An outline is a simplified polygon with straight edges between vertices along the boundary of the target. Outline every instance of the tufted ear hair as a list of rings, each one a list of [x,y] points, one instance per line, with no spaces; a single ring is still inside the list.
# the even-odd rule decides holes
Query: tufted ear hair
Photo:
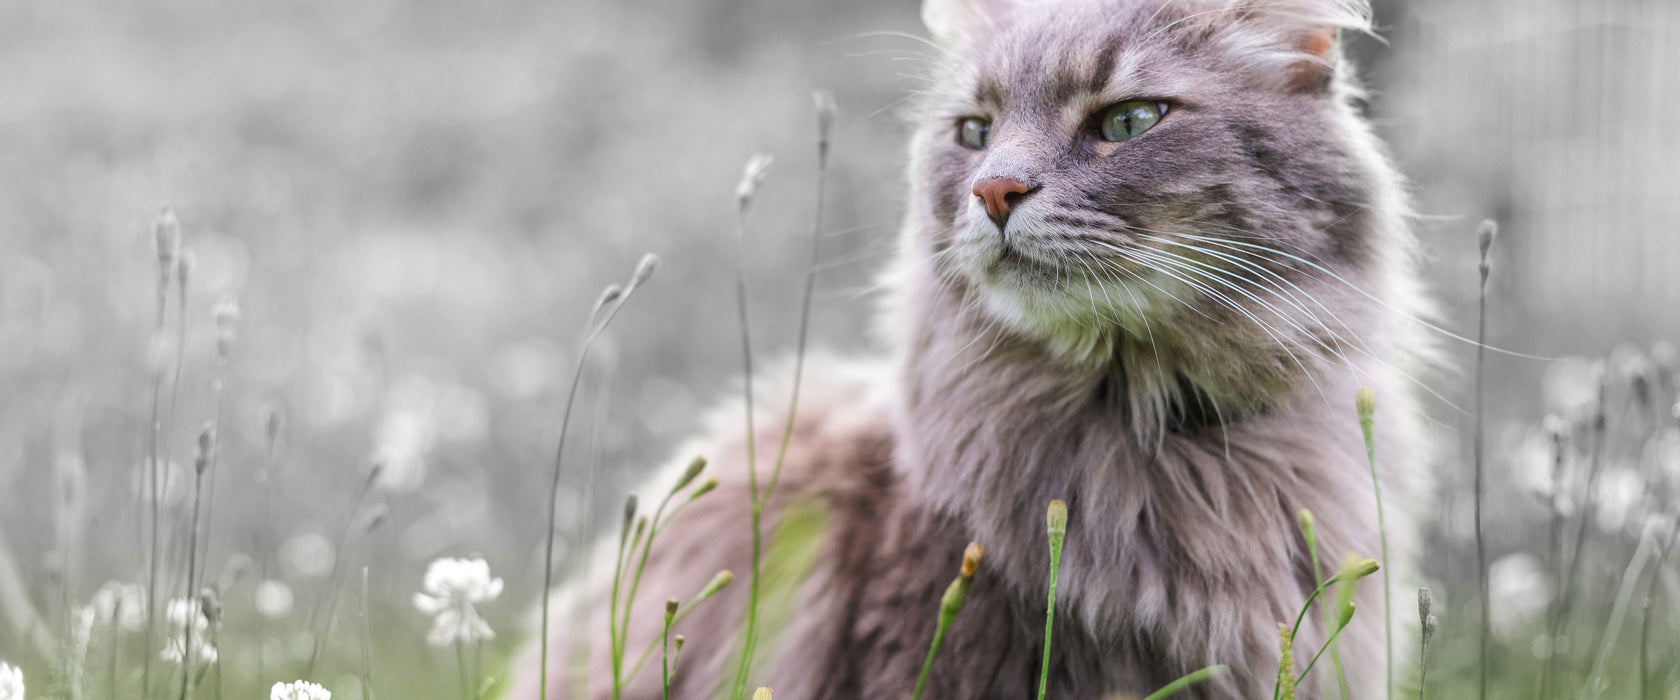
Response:
[[[1372,20],[1369,0],[1226,0],[1224,10],[1200,15],[1208,25],[1209,33],[1216,37],[1246,65],[1275,80],[1278,88],[1293,92],[1314,92],[1328,90],[1340,61],[1339,39],[1342,29],[1370,33]]]
[[[995,25],[1008,13],[1013,0],[923,0],[921,13],[923,22],[934,39],[942,44],[953,44]]]

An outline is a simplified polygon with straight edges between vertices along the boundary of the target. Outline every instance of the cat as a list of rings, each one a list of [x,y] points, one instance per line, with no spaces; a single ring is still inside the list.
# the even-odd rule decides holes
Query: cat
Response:
[[[1357,386],[1374,386],[1380,407],[1376,425],[1397,628],[1403,630],[1415,547],[1413,505],[1422,493],[1428,445],[1415,386],[1432,361],[1421,319],[1431,312],[1420,281],[1402,182],[1357,106],[1361,96],[1340,47],[1342,32],[1370,30],[1369,6],[1361,0],[926,0],[922,13],[941,63],[913,118],[910,203],[879,319],[885,352],[877,359],[810,358],[782,480],[765,516],[768,534],[792,503],[823,525],[783,620],[764,636],[750,684],[773,687],[777,698],[907,698],[931,641],[941,597],[971,539],[986,548],[964,608],[945,637],[925,690],[928,698],[1032,698],[1038,687],[1049,569],[1044,514],[1051,499],[1065,499],[1069,515],[1048,672],[1049,698],[1143,697],[1187,672],[1218,663],[1229,671],[1177,697],[1267,697],[1278,677],[1280,623],[1291,623],[1316,583],[1296,512],[1315,514],[1326,577],[1348,556],[1381,556],[1376,503],[1353,399]],[[661,634],[661,600],[688,598],[721,568],[737,580],[675,627],[686,639],[670,689],[674,698],[714,697],[733,675],[748,590],[750,508],[740,406],[724,406],[705,437],[681,451],[706,455],[721,486],[680,513],[651,555],[628,641],[634,651]],[[607,697],[607,565],[557,597],[556,611],[592,615],[583,639],[569,620],[558,623],[548,659],[550,697],[570,696],[573,643],[589,645],[591,697]],[[1350,698],[1380,697],[1387,681],[1382,580],[1373,576],[1357,584],[1357,611],[1337,647]],[[767,474],[789,395],[785,371],[759,381],[758,470]],[[1297,671],[1326,638],[1321,608],[1312,609],[1295,641]],[[1335,696],[1328,656],[1301,685],[1297,698]],[[535,648],[519,663],[513,699],[538,698]],[[658,655],[624,695],[659,697]],[[1393,655],[1402,664],[1411,645],[1402,631]]]

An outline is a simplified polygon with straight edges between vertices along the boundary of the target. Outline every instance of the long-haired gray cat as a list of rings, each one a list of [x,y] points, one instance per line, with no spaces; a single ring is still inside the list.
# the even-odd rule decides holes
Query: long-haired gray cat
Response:
[[[782,629],[766,638],[751,684],[772,686],[778,698],[908,698],[933,634],[940,599],[971,539],[987,548],[965,608],[949,632],[928,680],[927,698],[1030,698],[1038,688],[1049,565],[1043,517],[1049,500],[1065,499],[1070,513],[1048,677],[1050,698],[1142,697],[1186,672],[1219,663],[1231,672],[1183,697],[1269,696],[1279,663],[1279,622],[1292,622],[1315,581],[1295,514],[1304,507],[1315,513],[1327,573],[1348,554],[1379,555],[1378,514],[1353,402],[1356,386],[1376,387],[1391,566],[1403,580],[1412,551],[1408,499],[1417,492],[1425,443],[1410,388],[1425,359],[1418,317],[1424,315],[1400,180],[1353,102],[1358,97],[1337,32],[1369,28],[1363,0],[927,0],[922,13],[944,60],[916,116],[909,209],[881,323],[889,350],[879,361],[812,361],[780,487],[766,517],[767,534],[788,502],[817,503],[825,526]],[[681,513],[651,555],[627,649],[660,636],[662,600],[692,596],[720,568],[741,577],[677,626],[686,639],[671,691],[676,698],[714,697],[732,674],[747,597],[750,510],[740,411],[723,410],[707,439],[682,451],[709,456],[722,486]],[[607,695],[606,569],[555,609],[599,615],[581,640],[575,624],[557,624],[548,662],[550,696],[570,696],[569,661],[589,645],[594,696]],[[1360,583],[1357,613],[1338,651],[1352,697],[1380,697],[1386,679],[1381,581]],[[1296,647],[1315,650],[1325,638],[1321,613],[1309,613]],[[767,381],[759,416],[780,416],[787,387]],[[523,663],[514,698],[536,698],[536,656]],[[628,697],[658,697],[657,663],[629,689]],[[1337,684],[1315,670],[1299,697],[1319,697]],[[761,421],[760,456],[779,442],[780,420]]]

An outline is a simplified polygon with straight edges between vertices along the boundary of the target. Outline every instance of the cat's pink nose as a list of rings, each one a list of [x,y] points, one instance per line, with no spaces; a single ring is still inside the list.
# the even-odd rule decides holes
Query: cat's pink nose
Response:
[[[1001,232],[1005,229],[1011,208],[1036,189],[1016,179],[1004,177],[984,180],[974,185],[972,193],[984,201],[989,216]]]

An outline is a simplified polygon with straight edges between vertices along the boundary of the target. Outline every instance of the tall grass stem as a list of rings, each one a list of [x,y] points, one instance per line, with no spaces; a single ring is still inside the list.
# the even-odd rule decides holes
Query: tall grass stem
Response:
[[[1389,548],[1381,485],[1375,454],[1374,426],[1375,392],[1368,387],[1361,387],[1356,393],[1356,407],[1366,451],[1368,466],[1371,474],[1378,521],[1382,567],[1384,609],[1382,615],[1385,634],[1385,650],[1386,696],[1392,698],[1395,689],[1394,674],[1393,633],[1391,591],[1392,586],[1389,571]]]
[[[1068,514],[1066,503],[1061,500],[1052,500],[1047,510],[1047,535],[1050,557],[1050,567],[1045,628],[1037,698],[1042,700],[1046,697],[1048,673],[1051,656],[1053,627],[1060,561],[1067,528]]]
[[[1489,586],[1484,527],[1485,474],[1484,445],[1485,398],[1485,368],[1487,313],[1487,285],[1491,268],[1489,254],[1497,234],[1497,224],[1491,220],[1486,220],[1479,226],[1478,235],[1480,255],[1478,297],[1478,331],[1476,347],[1476,377],[1475,381],[1476,403],[1473,443],[1473,501],[1474,535],[1480,608],[1478,683],[1478,698],[1485,700],[1488,693],[1488,668],[1490,661],[1491,608],[1492,603]]]
[[[596,340],[609,326],[628,299],[652,271],[656,258],[645,255],[632,275],[629,287],[621,289],[615,284],[604,289],[591,311],[586,326],[586,335],[581,343],[562,414],[548,492],[547,530],[545,536],[542,600],[540,616],[540,642],[539,699],[546,700],[549,660],[549,633],[554,566],[553,562],[558,513],[558,501],[567,431],[588,355]]]

